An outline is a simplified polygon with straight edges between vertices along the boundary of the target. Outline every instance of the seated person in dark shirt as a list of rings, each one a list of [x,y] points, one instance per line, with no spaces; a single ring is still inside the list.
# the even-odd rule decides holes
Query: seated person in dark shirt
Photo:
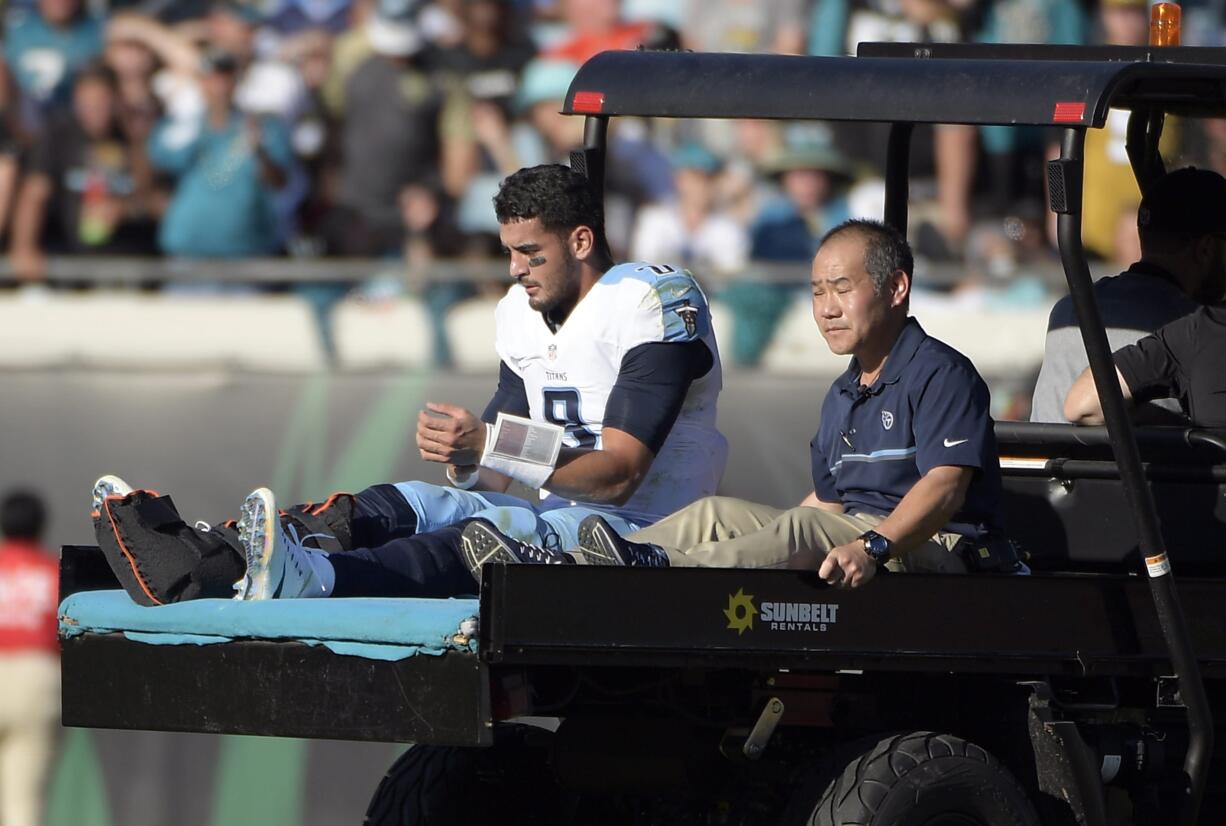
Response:
[[[1221,367],[1221,360],[1226,351],[1226,305],[1219,304],[1202,308],[1161,328],[1155,333],[1117,351],[1114,355],[1117,376],[1124,399],[1137,403],[1159,398],[1175,398],[1193,424],[1206,427],[1226,427],[1226,374]],[[1064,410],[1066,418],[1078,424],[1102,424],[1103,418],[1102,405],[1088,368],[1074,383],[1065,401]],[[1219,253],[1226,259],[1226,238],[1218,238]],[[1226,282],[1226,260],[1217,269],[1221,278]]]
[[[1226,231],[1226,181],[1214,171],[1191,168],[1172,171],[1153,185],[1139,207],[1137,225],[1142,257],[1121,275],[1100,278],[1092,288],[1112,351],[1120,349],[1221,297],[1220,275],[1222,268],[1219,234]],[[1052,308],[1046,340],[1044,358],[1033,395],[1031,422],[1064,422],[1063,404],[1073,383],[1089,364],[1070,295],[1065,297]],[[1155,399],[1137,407],[1133,417],[1140,424],[1174,424],[1182,422],[1176,401]]]

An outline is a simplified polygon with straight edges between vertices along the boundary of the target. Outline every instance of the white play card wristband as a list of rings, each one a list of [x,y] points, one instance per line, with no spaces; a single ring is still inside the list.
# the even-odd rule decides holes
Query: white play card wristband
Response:
[[[480,460],[480,465],[503,474],[531,488],[540,489],[553,473],[560,450],[564,429],[560,426],[506,414],[499,413],[495,424],[487,430],[486,448]]]

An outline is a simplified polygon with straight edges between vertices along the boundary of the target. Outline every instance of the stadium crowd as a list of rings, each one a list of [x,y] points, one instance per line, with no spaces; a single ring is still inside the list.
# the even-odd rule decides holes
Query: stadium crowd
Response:
[[[438,259],[491,257],[499,244],[489,199],[502,177],[521,166],[564,158],[582,139],[582,120],[557,114],[577,66],[600,50],[638,47],[834,55],[852,53],[862,40],[1143,44],[1149,31],[1146,0],[552,0],[10,0],[4,28],[3,82],[0,87],[0,231],[10,252],[10,284],[43,279],[48,255],[229,259],[267,256],[401,258],[418,274]],[[763,262],[799,262],[802,274],[822,233],[846,217],[881,215],[885,133],[861,124],[722,122],[646,123],[624,120],[612,127],[607,226],[616,255],[689,264],[735,313],[739,330],[730,360],[752,365],[796,287],[753,276]],[[963,284],[981,284],[1051,263],[1053,253],[1043,208],[1043,164],[1053,137],[1040,131],[946,126],[919,132],[914,162],[912,241],[921,260],[956,263]],[[1086,246],[1105,261],[1130,262],[1138,256],[1134,214],[1139,197],[1122,148],[1126,117],[1116,112],[1106,130],[1091,130],[1087,150]],[[1204,122],[1167,130],[1167,155],[1226,171],[1226,122]],[[1226,4],[1215,0],[1185,2],[1185,44],[1219,45],[1226,41]],[[479,289],[480,284],[414,281],[436,313]],[[325,306],[353,285],[312,286]]]

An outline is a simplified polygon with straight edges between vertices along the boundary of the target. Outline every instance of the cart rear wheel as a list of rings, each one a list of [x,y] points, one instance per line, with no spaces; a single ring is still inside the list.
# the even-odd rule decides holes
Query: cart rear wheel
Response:
[[[1040,826],[1039,821],[1022,787],[1002,765],[984,749],[954,736],[929,732],[914,732],[886,737],[850,761],[826,787],[805,822],[809,826],[887,826]]]
[[[365,826],[467,826],[485,821],[509,824],[551,822],[547,813],[557,810],[558,790],[548,769],[545,749],[530,746],[530,735],[515,729],[500,737],[491,748],[465,748],[418,745],[410,748],[392,765],[374,793],[365,816]]]

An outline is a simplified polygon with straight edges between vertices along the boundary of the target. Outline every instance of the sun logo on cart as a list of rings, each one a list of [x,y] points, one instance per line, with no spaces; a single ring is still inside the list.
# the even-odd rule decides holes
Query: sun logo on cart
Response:
[[[729,595],[728,606],[723,612],[728,620],[728,629],[737,631],[739,636],[746,630],[752,630],[754,618],[757,614],[757,610],[753,602],[753,595],[746,595],[741,587],[735,594]]]

